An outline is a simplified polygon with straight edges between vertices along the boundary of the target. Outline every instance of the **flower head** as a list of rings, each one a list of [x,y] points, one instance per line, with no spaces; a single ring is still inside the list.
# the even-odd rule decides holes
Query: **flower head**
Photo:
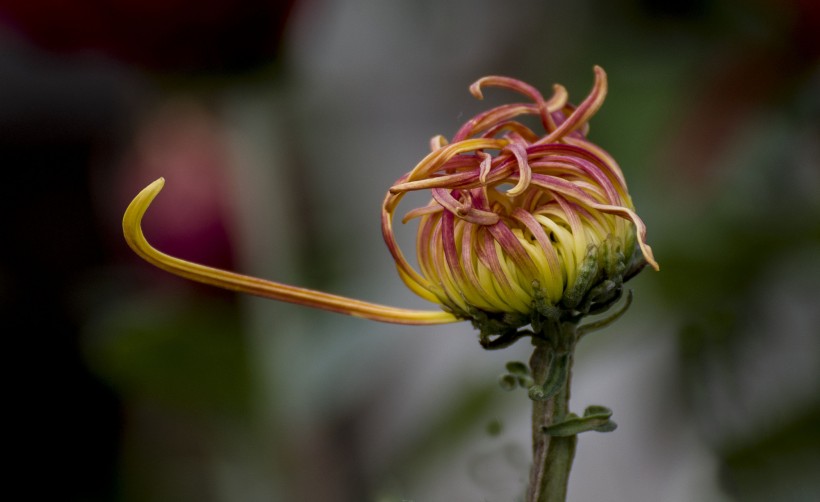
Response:
[[[645,238],[645,226],[635,212],[621,170],[610,155],[587,139],[588,121],[603,103],[607,88],[605,72],[595,66],[595,84],[590,94],[577,108],[567,103],[567,90],[556,84],[552,98],[544,99],[536,89],[519,80],[496,76],[483,77],[470,87],[472,94],[481,100],[483,87],[503,87],[525,96],[529,102],[500,105],[468,120],[449,142],[439,135],[431,140],[432,152],[391,187],[384,203],[382,217],[384,237],[405,283],[420,296],[438,303],[457,316],[480,322],[493,318],[512,328],[531,323],[533,315],[556,315],[559,310],[580,316],[609,306],[620,293],[622,283],[647,263],[658,268]],[[427,205],[408,212],[402,221],[418,219],[417,251],[419,270],[415,270],[405,258],[394,237],[392,218],[403,196],[410,191],[430,190],[433,196]],[[545,131],[537,133],[518,119],[528,115],[536,117]]]
[[[635,212],[621,170],[609,154],[586,139],[589,118],[600,108],[606,93],[606,74],[595,66],[595,84],[589,96],[577,107],[568,104],[566,89],[556,84],[552,98],[545,99],[535,88],[512,78],[493,76],[482,78],[469,88],[480,100],[483,86],[507,88],[525,96],[528,102],[502,105],[471,118],[449,142],[440,135],[432,139],[432,152],[389,189],[382,208],[383,235],[403,281],[418,295],[442,306],[443,310],[420,311],[390,307],[282,284],[192,263],[162,253],[148,244],[141,229],[141,218],[164,184],[161,178],[144,189],[128,206],[122,223],[126,240],[136,253],[154,265],[182,277],[228,289],[370,319],[403,324],[436,324],[471,318],[484,332],[500,332],[533,323],[544,317],[579,316],[607,309],[619,296],[624,282],[647,264],[659,268],[645,239],[645,226]],[[430,189],[432,197],[428,205],[409,211],[403,221],[418,219],[418,271],[406,260],[393,234],[393,215],[405,193]],[[545,131],[540,134],[518,120],[524,115],[537,118]]]

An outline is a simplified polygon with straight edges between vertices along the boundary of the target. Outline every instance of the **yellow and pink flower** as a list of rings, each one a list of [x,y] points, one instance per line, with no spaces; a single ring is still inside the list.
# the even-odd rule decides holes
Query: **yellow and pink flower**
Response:
[[[469,87],[472,94],[481,100],[483,88],[496,87],[511,90],[526,98],[525,102],[500,105],[469,119],[449,141],[438,135],[431,140],[432,152],[389,188],[382,207],[382,229],[385,241],[396,263],[400,277],[414,293],[441,306],[440,310],[411,310],[375,304],[233,273],[181,260],[158,251],[147,242],[139,225],[146,210],[165,182],[160,178],[143,190],[129,206],[122,221],[126,240],[135,252],[154,265],[182,277],[228,289],[379,321],[406,324],[440,324],[469,318],[485,332],[518,328],[545,318],[577,318],[607,309],[621,294],[623,283],[647,264],[659,268],[645,239],[646,227],[635,211],[621,169],[608,153],[587,139],[589,120],[602,105],[607,91],[606,73],[596,66],[593,90],[577,107],[569,104],[566,89],[556,84],[549,100],[525,82],[502,76],[484,77]],[[417,220],[417,269],[406,259],[394,236],[393,217],[405,193],[423,190],[432,192],[429,204],[406,212],[402,222]],[[521,119],[540,122],[540,133],[523,123]]]

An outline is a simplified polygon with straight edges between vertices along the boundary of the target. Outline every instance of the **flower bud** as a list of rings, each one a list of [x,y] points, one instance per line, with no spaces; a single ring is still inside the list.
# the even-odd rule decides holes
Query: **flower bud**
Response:
[[[593,90],[578,107],[568,104],[565,88],[555,85],[553,96],[548,100],[527,83],[505,77],[483,77],[469,88],[481,100],[483,87],[503,87],[525,96],[529,102],[500,105],[469,119],[449,142],[439,135],[431,140],[432,152],[391,187],[382,206],[382,232],[404,283],[419,296],[439,304],[459,318],[471,319],[478,324],[495,323],[494,331],[523,326],[544,318],[579,317],[604,310],[620,297],[623,283],[647,264],[659,269],[645,238],[646,227],[635,212],[621,169],[608,153],[587,139],[589,118],[601,107],[607,90],[606,73],[596,66]],[[427,205],[409,211],[402,221],[418,220],[417,244],[418,271],[409,264],[395,239],[392,217],[405,193],[429,189],[432,197]],[[527,115],[539,119],[543,132],[539,134],[519,120]]]

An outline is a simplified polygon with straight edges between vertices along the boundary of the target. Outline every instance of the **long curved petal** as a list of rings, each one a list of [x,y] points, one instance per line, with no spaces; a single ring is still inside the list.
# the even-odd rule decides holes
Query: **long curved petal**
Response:
[[[123,219],[123,232],[128,245],[141,257],[148,262],[170,273],[192,280],[230,290],[372,320],[389,323],[412,325],[429,325],[449,323],[461,320],[453,314],[445,311],[428,311],[404,309],[371,303],[308,289],[283,284],[197,264],[165,254],[155,248],[146,240],[141,227],[141,221],[150,204],[164,186],[164,178],[159,178],[144,189],[135,197],[126,210]]]

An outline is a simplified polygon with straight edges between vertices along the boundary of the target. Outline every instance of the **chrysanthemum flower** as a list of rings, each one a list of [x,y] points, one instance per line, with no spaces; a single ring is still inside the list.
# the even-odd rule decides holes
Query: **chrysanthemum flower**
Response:
[[[481,100],[483,87],[501,87],[524,95],[526,102],[500,105],[468,120],[449,141],[439,135],[431,140],[432,152],[389,189],[382,208],[382,229],[386,243],[396,263],[400,277],[414,293],[441,306],[442,310],[420,311],[389,307],[268,281],[184,261],[159,252],[146,241],[140,226],[141,218],[165,182],[161,178],[143,190],[129,206],[122,221],[126,240],[138,255],[157,266],[182,277],[233,290],[379,321],[406,324],[437,324],[470,319],[485,333],[497,334],[547,319],[577,318],[604,310],[620,296],[623,283],[647,264],[659,268],[645,239],[645,226],[634,210],[621,170],[609,154],[587,139],[588,121],[602,105],[607,90],[606,75],[600,67],[595,67],[595,83],[589,96],[577,107],[569,104],[566,90],[558,84],[548,100],[527,83],[501,76],[482,77],[469,88],[473,95]],[[408,211],[402,222],[418,219],[417,270],[407,261],[394,236],[393,215],[405,193],[428,189],[433,197],[427,205]],[[519,120],[529,115],[544,129],[539,133]]]
[[[463,125],[450,142],[439,136],[432,140],[432,152],[390,189],[383,207],[383,234],[404,282],[420,296],[440,304],[459,317],[483,323],[492,318],[513,328],[531,323],[533,315],[558,316],[562,312],[578,316],[606,308],[620,293],[622,283],[647,263],[658,268],[645,239],[645,226],[634,210],[622,172],[610,155],[587,139],[589,118],[601,107],[607,90],[605,71],[596,66],[594,87],[588,97],[577,107],[568,104],[566,89],[556,84],[552,98],[546,99],[534,88],[518,80],[496,76],[482,78],[469,87],[473,95],[481,100],[483,87],[502,87],[523,95],[531,102],[502,105],[477,115]],[[419,218],[417,239],[418,271],[409,264],[393,237],[392,216],[404,194],[418,190],[431,190],[432,198],[428,205],[408,212],[403,221]],[[545,132],[538,134],[517,119],[528,114],[537,118]]]

